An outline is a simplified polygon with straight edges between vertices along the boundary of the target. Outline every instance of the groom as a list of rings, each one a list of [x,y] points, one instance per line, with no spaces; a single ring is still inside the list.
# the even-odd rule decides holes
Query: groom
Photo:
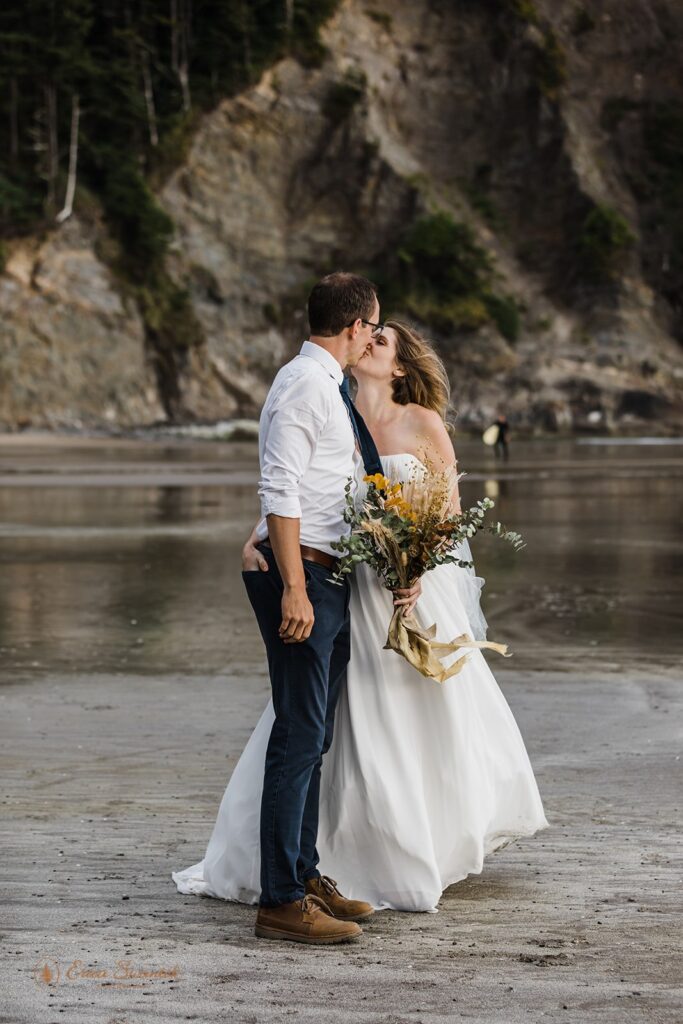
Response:
[[[331,744],[336,703],[350,654],[349,589],[348,576],[338,585],[329,580],[339,561],[331,544],[349,531],[343,517],[347,478],[356,479],[359,458],[367,473],[382,472],[375,444],[349,397],[342,367],[356,365],[382,327],[379,321],[379,303],[372,283],[356,275],[338,272],[328,275],[314,286],[307,303],[311,335],[298,354],[277,373],[262,410],[259,427],[261,523],[258,568],[243,571],[242,577],[266,647],[275,718],[267,749],[260,823],[261,894],[254,933],[259,937],[322,944],[350,941],[363,933],[357,922],[373,915],[371,904],[344,898],[333,880],[318,871],[317,835],[321,761]],[[411,603],[420,586],[395,593],[397,604]]]

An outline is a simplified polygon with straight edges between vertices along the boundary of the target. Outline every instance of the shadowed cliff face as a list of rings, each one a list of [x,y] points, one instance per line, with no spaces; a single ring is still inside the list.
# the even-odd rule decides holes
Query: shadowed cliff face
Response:
[[[364,3],[346,0],[321,33],[329,55],[317,70],[286,59],[270,69],[253,89],[224,102],[201,122],[186,161],[168,180],[158,198],[177,227],[167,269],[188,291],[204,340],[179,364],[173,386],[180,417],[210,419],[257,413],[273,374],[306,335],[305,296],[314,278],[338,266],[366,272],[384,286],[383,315],[404,311],[434,339],[450,370],[460,425],[478,427],[502,407],[519,427],[550,429],[646,429],[650,433],[680,428],[683,382],[680,294],[683,242],[683,174],[675,158],[683,141],[683,101],[675,57],[683,35],[683,9],[673,0],[632,0],[568,5],[524,0]],[[14,355],[0,397],[0,420],[11,426],[21,419],[49,423],[102,422],[103,404],[85,399],[86,386],[72,388],[66,372],[59,391],[73,394],[59,404],[50,388],[29,395],[25,383],[48,319],[53,350],[65,365],[77,360],[83,306],[68,275],[57,275],[47,303],[44,283],[70,246],[88,244],[92,272],[84,289],[115,291],[92,236],[72,224],[40,250],[41,279],[30,267],[38,259],[26,244],[10,251],[2,312],[10,326]],[[489,289],[515,307],[516,330],[503,330],[487,296],[461,295],[457,315],[435,308],[428,282],[406,277],[406,233],[414,223],[438,213],[467,228],[491,265]],[[100,308],[101,296],[90,313],[89,361],[79,361],[80,380],[107,380],[109,420],[126,425],[160,418],[160,402],[150,391],[140,321],[125,303],[117,319]],[[111,360],[124,338],[129,356]]]

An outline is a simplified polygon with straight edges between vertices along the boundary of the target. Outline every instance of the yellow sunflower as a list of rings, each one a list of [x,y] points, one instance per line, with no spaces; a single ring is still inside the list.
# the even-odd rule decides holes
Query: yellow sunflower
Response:
[[[388,480],[382,473],[375,473],[377,474],[363,476],[364,481],[375,485],[378,490],[382,489],[386,490],[390,484]]]

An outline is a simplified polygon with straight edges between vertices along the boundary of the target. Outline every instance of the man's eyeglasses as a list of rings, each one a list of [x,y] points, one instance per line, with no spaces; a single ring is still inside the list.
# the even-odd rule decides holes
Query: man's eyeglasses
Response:
[[[383,322],[375,323],[366,320],[360,317],[362,324],[372,327],[371,333],[372,337],[377,337],[382,334],[385,328],[385,324]],[[346,325],[347,328],[352,326],[357,321],[355,320]]]

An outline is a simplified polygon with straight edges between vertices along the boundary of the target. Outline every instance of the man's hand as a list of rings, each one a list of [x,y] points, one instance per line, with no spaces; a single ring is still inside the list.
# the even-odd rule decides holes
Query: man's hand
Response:
[[[256,546],[256,537],[253,531],[242,550],[242,571],[251,571],[255,570],[268,571],[269,567],[266,559]]]
[[[300,519],[280,516],[274,513],[270,513],[266,516],[269,541],[272,546],[277,565],[284,587],[281,603],[282,621],[278,631],[280,638],[286,643],[295,643],[307,640],[313,628],[314,620],[314,611],[306,591],[306,577],[300,547]]]
[[[304,641],[310,636],[314,622],[314,611],[306,591],[305,585],[297,585],[284,588],[281,605],[282,615],[282,622],[278,632],[284,643],[295,643]]]
[[[393,590],[394,598],[394,605],[402,607],[402,615],[407,616],[412,612],[422,591],[421,581],[419,578],[411,588],[398,588]]]

